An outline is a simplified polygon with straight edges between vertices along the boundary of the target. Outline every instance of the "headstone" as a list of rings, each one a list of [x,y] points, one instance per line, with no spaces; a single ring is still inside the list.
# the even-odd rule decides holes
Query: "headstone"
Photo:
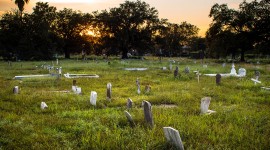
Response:
[[[41,109],[45,109],[48,108],[47,104],[45,102],[41,102]]]
[[[171,143],[177,147],[177,149],[182,150],[184,150],[184,147],[180,136],[179,131],[171,127],[163,127],[163,129],[165,136],[167,140],[167,141]]]
[[[73,80],[73,84],[71,85],[76,86],[76,80]]]
[[[56,61],[56,65],[60,64],[59,63],[57,58]]]
[[[260,75],[260,71],[256,70],[255,73],[255,79],[258,80],[259,80]]]
[[[186,67],[184,71],[186,74],[190,73],[190,68],[188,67]]]
[[[128,98],[127,103],[127,108],[130,109],[132,108],[133,102],[130,98]]]
[[[136,125],[135,124],[133,120],[131,114],[130,116],[129,112],[126,111],[124,112],[126,117],[127,117],[127,119],[132,127]]]
[[[242,77],[246,76],[246,69],[242,68],[241,67],[238,71],[238,75]]]
[[[112,87],[111,83],[107,83],[107,100],[111,101],[112,93]]]
[[[136,81],[137,89],[137,93],[140,94],[141,93],[140,86],[139,78],[138,77]]]
[[[205,97],[201,99],[201,104],[200,108],[201,110],[201,114],[210,114],[215,112],[216,111],[209,110],[210,100],[211,102],[211,97]]]
[[[172,63],[170,63],[169,66],[170,71],[172,71]]]
[[[205,65],[204,63],[203,68],[207,68],[208,67],[206,63]]]
[[[58,73],[60,77],[62,74],[62,67],[59,67]]]
[[[144,103],[143,104],[144,112],[144,116],[147,123],[148,124],[152,127],[154,126],[154,121],[153,120],[152,113],[151,104],[147,101],[143,101]]]
[[[223,63],[222,65],[223,69],[226,65],[226,63]]]
[[[197,78],[198,84],[199,82],[201,73],[200,75],[199,71],[196,72]]]
[[[20,93],[19,92],[19,86],[15,86],[13,89],[13,93],[16,94]]]
[[[236,72],[234,63],[233,62],[232,67],[230,74],[232,75],[236,75],[237,73]]]
[[[91,91],[90,99],[90,103],[95,106],[96,106],[97,96],[97,92],[93,91]]]
[[[149,84],[145,86],[145,93],[149,93],[151,90],[151,86]]]
[[[75,93],[78,94],[82,94],[82,90],[81,87],[76,86],[76,88]]]
[[[162,67],[162,70],[167,70],[167,67]]]
[[[220,85],[221,83],[221,74],[216,74],[216,85]]]
[[[174,76],[175,78],[178,77],[179,71],[179,69],[177,65],[176,68],[174,72]]]
[[[72,91],[75,92],[76,92],[77,88],[78,87],[73,85],[72,87]]]

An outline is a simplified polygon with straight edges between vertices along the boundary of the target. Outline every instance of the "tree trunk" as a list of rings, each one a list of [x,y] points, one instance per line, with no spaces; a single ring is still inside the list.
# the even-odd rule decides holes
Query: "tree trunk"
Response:
[[[70,53],[68,49],[66,48],[65,47],[65,51],[64,54],[65,52],[65,57],[66,59],[70,59]]]
[[[122,59],[127,59],[128,58],[127,53],[128,53],[128,49],[126,48],[122,48]]]
[[[241,62],[245,62],[245,57],[244,59],[245,55],[245,50],[241,49],[241,56],[240,60]]]

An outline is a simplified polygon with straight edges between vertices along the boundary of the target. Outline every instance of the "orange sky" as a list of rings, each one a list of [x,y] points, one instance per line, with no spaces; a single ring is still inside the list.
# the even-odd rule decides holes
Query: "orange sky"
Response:
[[[204,37],[205,33],[211,22],[211,20],[208,16],[211,8],[215,3],[222,4],[228,4],[229,8],[238,8],[238,5],[244,0],[143,0],[147,3],[152,7],[154,7],[158,10],[160,18],[164,18],[168,19],[172,23],[180,23],[186,21],[200,28],[199,35]],[[25,10],[26,12],[31,13],[34,6],[36,2],[40,1],[45,2],[49,2],[49,5],[57,7],[58,10],[62,10],[64,8],[71,8],[74,10],[80,10],[83,12],[92,12],[98,10],[103,10],[115,7],[119,7],[119,4],[124,3],[126,0],[30,0],[29,4],[26,5]],[[0,14],[13,9],[17,9],[17,7],[14,3],[15,0],[0,0]],[[249,2],[252,0],[246,0]]]

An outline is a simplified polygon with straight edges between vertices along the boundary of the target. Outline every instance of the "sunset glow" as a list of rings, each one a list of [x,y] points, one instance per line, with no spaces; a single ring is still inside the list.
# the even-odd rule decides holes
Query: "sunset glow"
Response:
[[[208,29],[212,19],[208,17],[211,8],[215,3],[222,4],[228,4],[229,7],[237,9],[239,4],[244,0],[189,0],[191,1],[183,0],[143,0],[148,4],[158,10],[159,14],[159,18],[166,18],[169,22],[174,23],[180,23],[185,21],[196,26],[200,28],[199,35],[204,36],[207,29]],[[114,7],[119,7],[120,4],[125,2],[125,0],[30,0],[29,4],[25,5],[25,12],[31,13],[32,9],[35,5],[35,3],[39,1],[44,2],[48,2],[49,5],[57,7],[57,10],[61,10],[64,8],[70,8],[74,10],[79,10],[82,12],[88,12],[99,11],[107,9],[107,10]],[[14,1],[8,0],[0,0],[0,15],[7,11],[12,11],[10,10],[15,9],[18,7],[14,3]],[[252,0],[247,0],[248,3]]]

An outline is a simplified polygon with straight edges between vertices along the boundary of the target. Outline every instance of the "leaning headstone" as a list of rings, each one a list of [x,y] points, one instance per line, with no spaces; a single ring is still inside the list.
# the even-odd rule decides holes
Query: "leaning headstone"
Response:
[[[130,109],[132,108],[133,102],[130,98],[128,98],[127,103],[127,108]]]
[[[13,93],[16,94],[20,93],[19,92],[19,87],[17,86],[16,85],[13,89]]]
[[[45,109],[48,108],[47,104],[45,102],[41,102],[41,109]]]
[[[127,117],[127,119],[132,127],[136,125],[135,124],[133,120],[131,114],[130,116],[129,112],[126,111],[124,112],[126,117]]]
[[[154,126],[154,123],[152,115],[152,111],[151,104],[147,101],[143,101],[144,103],[143,104],[144,112],[144,116],[147,123],[148,124],[152,127]]]
[[[190,73],[190,68],[188,67],[186,67],[184,71],[186,74]]]
[[[141,93],[140,86],[139,78],[138,77],[136,81],[137,89],[137,93],[140,94]]]
[[[221,83],[221,75],[220,74],[216,74],[216,85],[220,85]]]
[[[112,93],[112,87],[111,83],[107,83],[107,100],[111,101]]]
[[[184,150],[184,147],[180,136],[179,131],[171,127],[163,127],[163,129],[165,136],[167,140],[167,141],[171,143],[177,147],[177,149],[182,150]]]
[[[230,74],[232,75],[236,75],[237,73],[236,72],[234,63],[233,62],[232,67]]]
[[[90,99],[90,103],[95,106],[96,106],[97,96],[97,92],[93,91],[91,91]]]
[[[211,102],[211,97],[205,97],[201,99],[201,104],[200,108],[201,110],[201,114],[210,114],[215,112],[216,111],[209,110],[210,100]]]
[[[178,77],[179,71],[179,69],[177,65],[176,68],[174,72],[174,76],[175,78]]]

